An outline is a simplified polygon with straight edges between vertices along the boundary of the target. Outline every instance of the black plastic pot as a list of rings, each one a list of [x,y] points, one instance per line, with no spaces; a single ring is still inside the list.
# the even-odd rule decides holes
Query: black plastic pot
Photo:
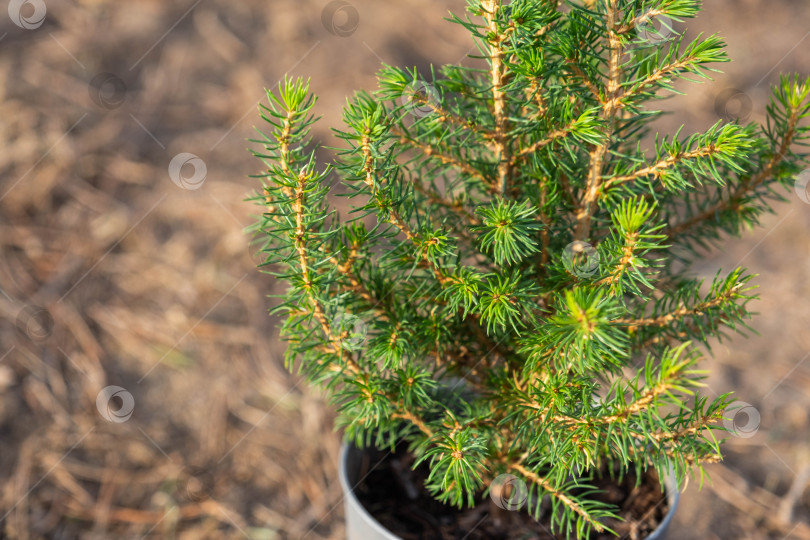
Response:
[[[354,494],[353,489],[362,482],[361,473],[362,463],[364,452],[353,446],[344,444],[341,449],[339,461],[339,479],[343,493],[344,501],[347,540],[402,540],[383,526],[370,514],[366,510]],[[668,496],[670,505],[668,513],[660,525],[646,540],[666,540],[667,532],[677,507],[680,495],[673,477],[667,480]]]

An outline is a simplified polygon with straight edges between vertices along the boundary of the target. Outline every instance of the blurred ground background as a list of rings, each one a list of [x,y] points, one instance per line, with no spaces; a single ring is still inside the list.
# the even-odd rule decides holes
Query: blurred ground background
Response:
[[[339,108],[355,88],[371,88],[381,62],[420,67],[463,60],[471,45],[464,29],[440,20],[449,10],[462,11],[464,0],[354,0],[324,17],[325,0],[43,1],[22,4],[22,28],[0,9],[0,538],[175,538],[340,539],[343,533],[341,496],[335,472],[339,441],[323,398],[284,370],[274,319],[266,314],[274,281],[256,271],[243,231],[255,210],[245,199],[260,165],[244,149],[257,121],[256,102],[286,73],[311,77],[324,119],[314,134],[327,144],[337,144],[327,128],[339,120]],[[711,467],[714,485],[688,487],[671,534],[673,540],[810,538],[810,494],[806,489],[810,460],[810,359],[810,206],[789,192],[787,202],[746,238],[723,242],[721,253],[706,257],[695,271],[705,276],[741,264],[760,274],[759,337],[731,339],[717,346],[706,364],[711,392],[733,391],[751,406],[739,423],[752,433],[729,441],[725,464]],[[734,61],[714,83],[689,87],[690,95],[666,103],[676,113],[661,125],[703,129],[725,115],[763,119],[769,86],[783,72],[810,73],[810,7],[807,0],[708,0],[702,18],[688,23],[688,32],[715,31],[726,37]],[[179,187],[169,177],[171,159],[183,152],[200,157],[182,170],[187,179],[204,164],[206,173]],[[96,408],[100,390],[111,385],[122,387],[109,408]]]

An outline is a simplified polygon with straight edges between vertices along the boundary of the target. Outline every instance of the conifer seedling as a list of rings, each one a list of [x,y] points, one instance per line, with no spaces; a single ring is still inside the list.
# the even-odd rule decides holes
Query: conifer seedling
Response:
[[[719,241],[754,226],[807,165],[810,80],[784,76],[774,88],[764,126],[721,120],[702,133],[656,133],[657,101],[705,80],[727,59],[722,38],[705,34],[691,40],[678,31],[701,10],[698,0],[469,0],[466,14],[450,18],[469,31],[478,48],[475,61],[426,73],[384,65],[376,91],[356,93],[346,104],[334,162],[319,164],[310,136],[316,99],[302,79],[285,79],[261,107],[266,133],[255,141],[265,167],[256,200],[264,212],[252,230],[265,261],[261,268],[287,285],[272,311],[282,315],[287,365],[329,392],[347,438],[359,446],[391,448],[402,442],[431,470],[427,488],[434,498],[458,507],[479,504],[498,475],[512,474],[527,482],[531,513],[538,514],[543,500],[550,501],[555,533],[583,538],[602,529],[617,509],[596,499],[590,487],[595,476],[655,469],[662,480],[672,473],[681,486],[690,477],[703,478],[705,464],[721,460],[719,435],[731,396],[707,396],[699,361],[713,340],[746,328],[755,283],[743,267],[721,272],[708,284],[690,274],[690,264]]]

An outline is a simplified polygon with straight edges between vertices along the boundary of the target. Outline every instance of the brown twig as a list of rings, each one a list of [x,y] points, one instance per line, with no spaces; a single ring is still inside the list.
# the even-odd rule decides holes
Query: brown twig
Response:
[[[516,463],[511,463],[506,466],[519,473],[559,500],[568,508],[580,516],[583,520],[587,522],[598,532],[604,531],[604,526],[599,522],[595,520],[578,504],[563,492],[557,489],[546,479],[527,469],[521,465]]]
[[[705,311],[718,306],[731,298],[738,291],[740,286],[738,285],[720,295],[699,304],[692,308],[681,308],[657,317],[652,318],[630,319],[623,318],[610,321],[614,324],[628,325],[630,331],[636,330],[640,327],[663,327],[669,325],[672,321],[689,316],[697,316],[702,315]]]
[[[634,180],[651,175],[658,179],[663,172],[686,160],[711,156],[719,151],[714,145],[710,146],[687,152],[680,153],[676,155],[672,155],[653,164],[627,175],[613,177],[604,182],[602,192],[615,185]]]
[[[434,147],[426,143],[417,140],[412,137],[405,130],[395,127],[391,127],[391,133],[399,138],[400,142],[410,146],[419,150],[426,156],[445,164],[453,166],[463,173],[480,180],[492,191],[493,189],[493,180],[472,166],[465,160],[461,160]]]
[[[610,145],[615,127],[614,122],[620,99],[621,58],[622,50],[621,40],[616,30],[616,19],[618,15],[618,0],[604,0],[606,4],[606,24],[609,35],[609,44],[610,54],[608,64],[608,79],[606,85],[606,99],[603,105],[602,117],[607,124],[605,141],[595,146],[590,153],[590,167],[585,192],[579,208],[576,214],[577,225],[575,235],[576,240],[584,240],[589,237],[591,220],[600,191],[605,158]]]
[[[507,37],[498,30],[497,18],[498,12],[501,7],[501,0],[485,0],[482,5],[490,39],[487,42],[489,48],[491,88],[493,101],[492,110],[495,126],[495,131],[493,141],[495,153],[498,163],[498,172],[499,192],[505,195],[512,162],[509,145],[506,137],[508,129],[508,124],[506,108],[506,95],[503,89],[505,72],[504,51],[502,44]]]

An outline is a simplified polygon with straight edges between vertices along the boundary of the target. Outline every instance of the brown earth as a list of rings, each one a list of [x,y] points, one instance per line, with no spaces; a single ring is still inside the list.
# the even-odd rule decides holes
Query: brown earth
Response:
[[[255,211],[245,199],[258,166],[245,150],[263,87],[273,87],[285,73],[310,77],[324,118],[315,135],[329,145],[337,143],[327,128],[339,120],[339,108],[354,89],[372,87],[380,62],[417,67],[460,61],[471,49],[465,30],[440,20],[449,10],[461,11],[464,0],[350,0],[352,8],[323,23],[324,0],[183,1],[31,0],[22,15],[33,20],[37,2],[48,7],[42,26],[21,29],[0,9],[0,427],[0,536],[18,539],[197,538],[343,538],[342,505],[334,467],[340,440],[322,396],[285,371],[274,319],[268,316],[266,295],[278,290],[272,280],[256,271],[242,231]],[[751,437],[735,437],[726,445],[727,462],[709,468],[714,485],[688,486],[671,533],[673,540],[810,538],[810,493],[806,490],[810,464],[810,359],[810,206],[789,193],[788,201],[745,239],[724,241],[718,254],[707,256],[695,271],[707,277],[740,264],[759,274],[758,337],[733,337],[715,346],[708,388],[717,394],[731,390],[753,407],[737,424],[751,426]],[[690,95],[666,103],[676,113],[661,125],[702,129],[750,102],[750,119],[762,120],[769,86],[784,72],[810,73],[810,7],[807,0],[707,0],[704,15],[689,24],[689,33],[713,30],[727,37],[733,62],[714,83],[689,87]],[[167,171],[173,157],[187,151],[205,162],[207,173],[199,189],[183,189],[172,182]],[[111,408],[97,408],[98,391],[110,385],[122,387]],[[130,418],[113,416],[130,394],[135,407]],[[743,98],[717,100],[737,88]]]

